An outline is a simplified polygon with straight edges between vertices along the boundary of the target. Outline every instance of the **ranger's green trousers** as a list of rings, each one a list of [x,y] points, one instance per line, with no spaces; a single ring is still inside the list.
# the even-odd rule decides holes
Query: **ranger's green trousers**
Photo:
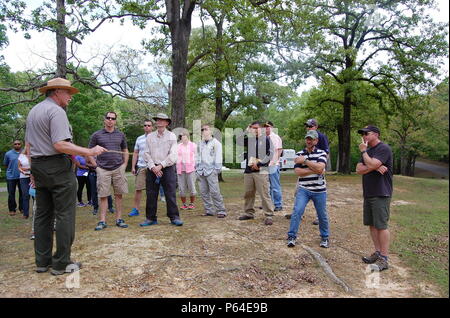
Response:
[[[71,170],[72,162],[68,155],[57,155],[45,157],[32,158],[31,163],[31,170],[34,177],[36,188],[36,201],[37,207],[35,221],[35,239],[34,243],[35,251],[35,260],[38,267],[52,266],[56,270],[64,270],[71,261],[71,248],[75,235],[75,216],[77,183],[75,173]],[[56,219],[56,251],[52,257],[53,239],[53,230],[55,217]]]

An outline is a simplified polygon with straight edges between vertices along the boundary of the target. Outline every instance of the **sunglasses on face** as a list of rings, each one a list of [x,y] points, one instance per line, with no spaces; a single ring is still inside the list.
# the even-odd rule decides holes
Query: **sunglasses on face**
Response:
[[[152,127],[152,125],[144,125],[144,127]]]
[[[116,118],[114,117],[105,117],[106,120],[116,120]]]
[[[364,132],[360,135],[366,136],[371,134],[373,132]]]
[[[21,143],[14,143],[14,145],[21,145]]]

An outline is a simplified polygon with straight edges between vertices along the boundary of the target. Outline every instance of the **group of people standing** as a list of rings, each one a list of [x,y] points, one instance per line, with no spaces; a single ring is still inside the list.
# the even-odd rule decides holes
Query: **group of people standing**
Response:
[[[96,182],[90,182],[90,199],[95,207],[94,199],[99,198],[99,221],[95,229],[99,231],[106,228],[106,211],[112,185],[116,204],[115,226],[122,228],[128,227],[123,218],[123,194],[129,193],[125,171],[129,157],[126,136],[116,128],[117,116],[116,112],[108,112],[104,119],[104,128],[96,132],[91,136],[88,148],[80,147],[72,143],[72,133],[66,114],[66,110],[73,94],[79,92],[67,79],[55,78],[39,89],[47,98],[33,108],[28,114],[25,139],[27,164],[25,160],[16,167],[29,180],[25,181],[36,189],[35,244],[36,271],[40,273],[47,272],[51,267],[51,274],[58,275],[79,270],[82,265],[70,258],[75,232],[75,213],[78,182],[73,172],[71,156],[78,156],[79,177],[96,177]],[[144,135],[138,137],[134,149],[132,163],[132,172],[135,176],[134,209],[127,215],[138,216],[144,189],[146,193],[145,220],[139,225],[144,227],[158,224],[157,213],[158,197],[162,188],[166,201],[167,215],[172,225],[183,226],[176,200],[176,189],[178,184],[183,209],[195,209],[195,183],[197,178],[204,207],[204,215],[225,218],[227,213],[219,187],[218,176],[222,168],[222,145],[212,134],[212,126],[206,124],[201,126],[202,140],[195,144],[189,141],[189,133],[181,134],[179,145],[176,135],[168,129],[172,119],[160,112],[151,120],[144,120]],[[357,173],[363,175],[364,205],[364,224],[369,226],[375,249],[373,255],[362,258],[365,263],[374,264],[378,270],[387,269],[389,204],[392,193],[392,154],[389,147],[380,141],[380,130],[374,126],[368,126],[358,131],[363,139],[360,146],[361,160],[357,167]],[[272,225],[274,212],[284,210],[280,177],[279,159],[282,154],[282,139],[273,131],[274,123],[255,121],[249,125],[242,135],[237,137],[237,144],[244,146],[246,166],[244,173],[244,211],[237,219],[243,221],[255,218],[255,193],[260,195],[265,218],[264,225]],[[306,148],[297,153],[294,172],[299,176],[296,190],[294,207],[290,219],[287,246],[294,247],[302,217],[307,203],[312,200],[316,209],[321,240],[320,247],[329,248],[329,222],[326,207],[326,188],[325,173],[329,155],[328,139],[317,130],[317,120],[311,119],[305,123],[307,130],[305,137]],[[13,152],[8,152],[3,163],[9,166],[20,149],[21,143],[15,142]],[[53,223],[56,231],[56,252],[52,255],[53,241]],[[18,208],[8,200],[10,215]],[[8,177],[8,190],[17,183]],[[91,191],[94,183],[97,194]],[[77,201],[82,202],[80,195]]]

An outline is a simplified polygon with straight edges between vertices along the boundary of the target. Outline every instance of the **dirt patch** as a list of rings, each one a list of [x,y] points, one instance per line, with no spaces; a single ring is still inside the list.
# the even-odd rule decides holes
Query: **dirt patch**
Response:
[[[339,182],[329,181],[328,202],[331,233],[331,249],[321,249],[318,227],[311,224],[316,215],[312,203],[308,204],[299,232],[298,245],[294,248],[286,248],[286,237],[290,221],[283,216],[291,211],[294,203],[295,177],[283,175],[284,210],[275,215],[273,226],[265,226],[263,213],[259,210],[254,220],[244,221],[236,220],[243,207],[243,184],[241,175],[226,178],[227,182],[221,185],[228,211],[228,218],[202,217],[202,205],[199,199],[197,210],[180,212],[185,223],[182,227],[173,227],[165,216],[165,203],[159,206],[159,225],[143,228],[137,225],[144,217],[127,218],[128,230],[113,227],[113,215],[108,215],[110,227],[100,232],[93,231],[97,220],[86,208],[77,208],[77,231],[72,253],[72,258],[83,263],[83,268],[77,277],[64,276],[54,277],[48,273],[40,274],[35,273],[33,242],[28,240],[30,221],[18,221],[17,225],[0,235],[0,297],[237,297],[434,297],[439,294],[433,285],[415,285],[408,271],[395,254],[391,255],[390,270],[380,273],[369,272],[366,265],[361,262],[361,256],[371,252],[372,247],[366,228],[362,226],[362,188],[352,180]],[[338,277],[351,287],[352,293],[347,292],[327,276],[311,255],[301,247],[302,243],[320,253]],[[125,199],[126,212],[131,208],[132,192]],[[261,205],[258,198],[255,206]]]

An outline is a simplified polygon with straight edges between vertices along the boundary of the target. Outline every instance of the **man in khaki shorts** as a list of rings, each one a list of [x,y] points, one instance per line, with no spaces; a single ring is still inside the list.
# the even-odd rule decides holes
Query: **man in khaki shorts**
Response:
[[[146,148],[146,142],[148,134],[152,132],[153,128],[153,125],[151,120],[148,119],[144,121],[144,134],[138,137],[136,140],[135,146],[132,159],[132,174],[136,176],[135,181],[135,185],[134,206],[132,210],[128,215],[130,217],[139,215],[140,204],[143,190],[147,189],[146,188],[146,177],[147,165],[145,160],[144,155]]]
[[[88,158],[92,165],[96,166],[98,196],[100,199],[100,220],[95,230],[102,230],[107,227],[106,222],[107,197],[111,194],[111,185],[113,186],[116,204],[116,226],[123,228],[129,227],[121,217],[122,213],[122,195],[128,192],[128,186],[125,171],[127,165],[129,153],[128,152],[126,139],[124,134],[115,128],[117,120],[117,114],[114,112],[109,112],[105,114],[104,125],[105,128],[96,132],[90,137],[89,148],[99,145],[107,149],[109,151],[97,157],[96,162],[92,156]]]

